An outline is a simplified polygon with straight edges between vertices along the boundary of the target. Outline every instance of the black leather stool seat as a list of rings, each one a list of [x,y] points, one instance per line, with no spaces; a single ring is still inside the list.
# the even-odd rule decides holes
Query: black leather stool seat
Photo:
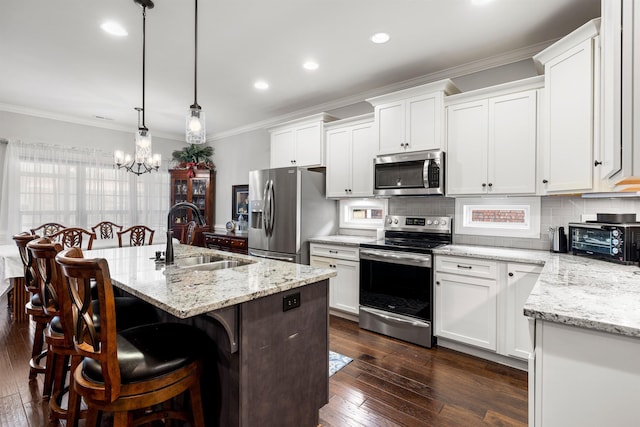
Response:
[[[205,344],[208,339],[204,332],[189,325],[177,323],[157,323],[132,328],[119,332],[117,336],[117,353],[122,384],[129,384],[159,377],[185,366],[203,356],[208,346]],[[100,363],[90,358],[85,358],[82,363],[82,371],[84,378],[91,381],[102,383],[103,379]]]

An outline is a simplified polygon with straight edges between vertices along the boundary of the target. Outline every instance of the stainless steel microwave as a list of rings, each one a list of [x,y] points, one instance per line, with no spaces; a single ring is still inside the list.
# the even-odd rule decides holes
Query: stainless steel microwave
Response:
[[[640,225],[637,223],[624,224],[593,222],[588,222],[584,223],[569,223],[569,250],[575,255],[579,255],[625,264],[631,264],[639,261],[640,237]]]
[[[374,159],[374,195],[381,196],[407,196],[444,195],[445,188],[444,181],[445,152],[437,150],[430,150],[403,154],[384,156],[379,156]]]

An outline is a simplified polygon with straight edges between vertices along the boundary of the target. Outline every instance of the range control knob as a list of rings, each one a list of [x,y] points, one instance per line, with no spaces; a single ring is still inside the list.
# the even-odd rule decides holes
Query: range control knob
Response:
[[[434,220],[433,223],[434,225],[438,225],[439,223],[439,221],[438,220]]]
[[[396,217],[393,221],[394,224],[398,224],[398,220]]]
[[[444,226],[445,225],[447,224],[447,221],[444,219],[443,218],[440,222],[440,224]]]
[[[426,224],[427,222],[427,225],[431,225],[432,224],[432,220],[427,220]]]
[[[392,218],[387,218],[387,222],[388,224],[392,224]]]

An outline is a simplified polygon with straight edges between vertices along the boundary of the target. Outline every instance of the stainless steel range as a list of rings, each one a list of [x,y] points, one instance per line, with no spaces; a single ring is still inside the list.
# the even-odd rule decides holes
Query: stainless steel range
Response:
[[[385,238],[376,242],[360,245],[360,306],[359,323],[360,327],[427,347],[433,346],[433,296],[432,248],[452,243],[452,217],[418,216],[390,216],[385,217]]]

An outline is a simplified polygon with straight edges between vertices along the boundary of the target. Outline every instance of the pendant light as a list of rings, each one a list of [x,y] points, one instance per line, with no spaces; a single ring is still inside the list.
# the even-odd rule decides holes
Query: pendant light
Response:
[[[192,144],[202,144],[206,142],[206,131],[205,114],[197,102],[197,70],[198,22],[198,0],[195,0],[195,14],[194,37],[195,42],[194,55],[194,102],[190,107],[186,117],[186,142]]]
[[[161,161],[161,154],[152,154],[152,139],[151,134],[145,124],[145,89],[146,47],[146,9],[151,9],[155,6],[151,0],[134,0],[134,2],[142,7],[143,27],[142,76],[142,107],[135,108],[138,112],[138,129],[135,134],[135,150],[133,158],[130,154],[125,155],[121,150],[114,153],[114,160],[116,165],[119,169],[123,168],[132,173],[139,175],[153,171],[158,171]],[[142,122],[140,122],[140,114],[142,117]]]

